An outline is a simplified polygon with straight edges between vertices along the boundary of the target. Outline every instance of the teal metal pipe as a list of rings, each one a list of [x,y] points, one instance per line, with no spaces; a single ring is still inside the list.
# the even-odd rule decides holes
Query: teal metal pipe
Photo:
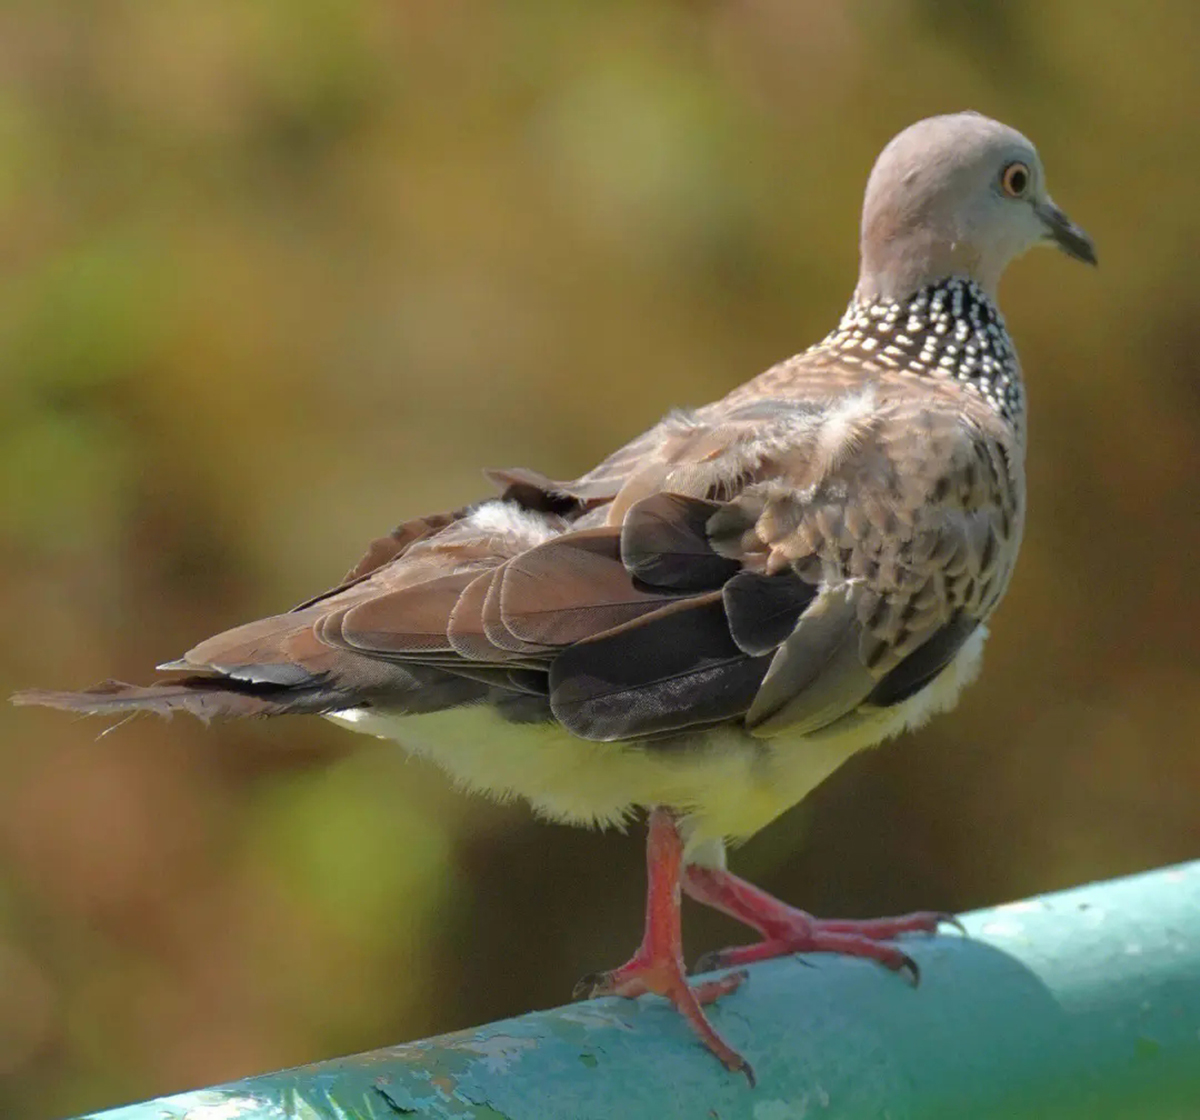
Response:
[[[963,919],[969,934],[905,940],[923,975],[920,988],[867,962],[815,956],[759,964],[739,991],[711,1010],[719,1031],[756,1066],[758,1088],[726,1072],[699,1046],[674,1010],[657,998],[598,1000],[516,1018],[457,1033],[94,1114],[97,1120],[394,1120],[398,1117],[486,1120],[929,1120],[1060,1120],[1196,1120],[1200,1115],[1200,861],[976,912]]]

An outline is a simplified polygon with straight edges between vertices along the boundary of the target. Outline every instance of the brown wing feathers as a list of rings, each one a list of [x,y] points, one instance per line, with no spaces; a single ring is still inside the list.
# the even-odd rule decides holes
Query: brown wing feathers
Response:
[[[351,584],[292,613],[257,621],[207,640],[170,667],[205,674],[142,689],[116,685],[81,694],[41,694],[27,698],[94,711],[142,707],[164,711],[183,709],[203,716],[325,710],[373,702],[406,711],[515,695],[549,697],[569,728],[589,737],[609,739],[661,733],[677,726],[735,716],[747,708],[767,663],[755,664],[731,638],[720,587],[739,565],[711,551],[703,532],[716,504],[661,494],[634,507],[625,526],[568,532],[540,541],[536,532],[515,543],[509,531],[497,555],[487,555],[480,541],[495,537],[491,526],[471,536],[464,517],[447,518],[442,528],[429,530],[427,518],[399,555],[355,576]]]
[[[738,717],[747,710],[768,667],[769,658],[752,659],[736,645],[730,634],[719,590],[663,607],[643,617],[567,648],[551,664],[549,676],[551,710],[560,723],[582,738],[609,741],[681,732],[693,724],[709,724]]]
[[[659,492],[638,502],[629,509],[622,522],[620,532],[620,558],[624,567],[634,579],[650,586],[678,591],[701,591],[718,587],[740,570],[741,561],[720,555],[714,550],[707,533],[708,522],[721,507],[719,503]]]
[[[462,594],[478,574],[478,569],[473,567],[465,571],[458,571],[397,590],[370,596],[331,615],[323,624],[322,635],[326,640],[371,654],[382,655],[396,654],[417,657],[443,654],[453,656],[454,650],[447,635],[447,620]]]
[[[499,624],[516,639],[546,649],[566,646],[633,620],[675,598],[671,593],[636,582],[622,559],[622,538],[617,530],[603,528],[570,533],[540,546],[508,562],[492,588]]]
[[[577,483],[556,483],[529,471],[497,472],[505,498],[407,523],[374,544],[341,585],[286,614],[249,624],[207,640],[169,668],[197,674],[145,688],[112,683],[83,693],[26,693],[16,699],[85,711],[185,710],[201,716],[327,711],[370,704],[408,714],[486,701],[513,720],[555,718],[578,736],[598,740],[651,739],[734,719],[758,734],[825,727],[861,705],[894,705],[919,691],[955,657],[1008,577],[995,563],[995,535],[1009,530],[1010,511],[976,504],[971,486],[962,491],[961,466],[984,454],[1002,465],[1002,454],[947,420],[897,412],[889,427],[874,413],[874,449],[858,454],[848,405],[758,400],[708,424],[687,416],[669,419]],[[929,500],[896,501],[895,466],[917,439],[939,449],[924,475],[905,484],[928,487]],[[897,504],[927,517],[920,525],[897,522]],[[653,490],[651,480],[684,482],[689,494]],[[828,428],[849,431],[850,451],[830,439]],[[954,616],[932,605],[956,603]]]
[[[799,578],[790,570],[773,575],[765,575],[743,569],[723,584],[722,593],[725,615],[732,639],[746,653],[752,656],[764,655],[777,649],[793,631],[801,615],[817,595],[817,586]]]

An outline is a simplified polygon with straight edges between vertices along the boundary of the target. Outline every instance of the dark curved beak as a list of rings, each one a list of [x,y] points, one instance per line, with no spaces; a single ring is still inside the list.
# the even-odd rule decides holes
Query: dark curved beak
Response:
[[[1094,243],[1088,234],[1072,222],[1068,216],[1052,202],[1048,200],[1035,205],[1035,211],[1046,227],[1046,238],[1052,241],[1068,255],[1080,261],[1093,265],[1098,264]]]

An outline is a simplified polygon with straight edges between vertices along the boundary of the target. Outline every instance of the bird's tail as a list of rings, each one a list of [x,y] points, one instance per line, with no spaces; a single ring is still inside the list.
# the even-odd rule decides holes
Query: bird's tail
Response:
[[[141,686],[110,680],[88,689],[79,691],[30,690],[16,693],[11,699],[15,705],[41,706],[88,714],[122,714],[146,711],[169,717],[176,711],[187,712],[207,722],[215,717],[245,717],[278,715],[290,712],[313,712],[331,709],[329,690],[320,687],[298,688],[275,684],[236,680],[228,677],[194,675],[173,681]]]

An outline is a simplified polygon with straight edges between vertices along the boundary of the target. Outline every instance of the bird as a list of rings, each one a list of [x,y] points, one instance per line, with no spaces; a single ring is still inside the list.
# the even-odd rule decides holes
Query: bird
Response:
[[[907,932],[935,933],[952,916],[935,910],[869,921],[821,920],[768,894],[728,870],[726,850],[781,816],[848,759],[950,708],[978,672],[989,621],[1012,577],[1025,522],[1026,405],[1021,366],[996,300],[1000,277],[1011,260],[1040,243],[1095,265],[1094,242],[1051,200],[1037,149],[1017,130],[973,111],[920,119],[889,141],[869,174],[863,203],[858,281],[842,318],[825,338],[705,406],[675,410],[582,476],[564,482],[527,468],[485,471],[493,493],[459,509],[413,518],[374,542],[339,584],[288,611],[222,632],[157,668],[172,675],[144,687],[110,680],[86,691],[23,691],[13,701],[89,713],[187,712],[203,718],[319,714],[430,759],[464,789],[526,801],[539,816],[580,826],[620,826],[643,812],[648,817],[646,914],[642,942],[627,963],[581,980],[578,997],[659,995],[671,1001],[722,1065],[754,1081],[752,1065],[717,1033],[704,1007],[738,988],[750,962],[806,951],[868,958],[917,980],[916,964],[894,941]],[[723,912],[758,932],[759,941],[711,955],[700,967],[722,972],[693,982],[682,960],[681,895]]]

